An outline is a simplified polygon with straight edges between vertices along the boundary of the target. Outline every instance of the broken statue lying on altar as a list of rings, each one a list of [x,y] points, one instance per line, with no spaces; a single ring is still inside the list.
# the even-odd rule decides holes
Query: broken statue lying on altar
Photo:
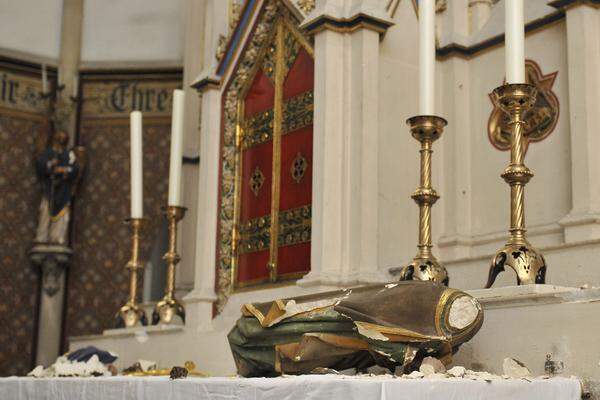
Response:
[[[398,366],[404,373],[418,368],[424,357],[433,356],[448,364],[460,345],[473,337],[483,324],[483,311],[478,301],[464,292],[431,282],[421,281],[403,281],[385,284],[372,285],[267,302],[245,304],[242,308],[242,316],[228,335],[229,341],[239,375],[249,377],[310,373],[323,368],[341,371],[346,369],[355,368],[360,371],[376,364],[394,371]]]

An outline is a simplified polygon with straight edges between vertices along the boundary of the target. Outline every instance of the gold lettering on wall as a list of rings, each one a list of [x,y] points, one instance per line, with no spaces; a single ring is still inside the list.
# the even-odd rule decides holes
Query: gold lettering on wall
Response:
[[[19,75],[0,69],[0,106],[9,109],[33,113],[46,113],[47,109],[47,100],[43,98],[41,93],[42,89],[41,79],[21,74]]]
[[[149,116],[167,116],[171,114],[172,94],[173,90],[182,87],[178,81],[149,81],[132,79],[119,81],[87,81],[83,87],[83,104],[82,115],[98,117],[122,117],[134,110],[138,110]]]

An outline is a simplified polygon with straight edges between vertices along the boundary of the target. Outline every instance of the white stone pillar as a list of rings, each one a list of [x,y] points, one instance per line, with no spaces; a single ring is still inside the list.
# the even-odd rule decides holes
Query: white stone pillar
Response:
[[[64,130],[70,135],[70,146],[74,145],[77,120],[77,104],[72,99],[77,92],[78,88],[79,67],[81,50],[83,17],[83,0],[63,0],[63,8],[61,31],[61,40],[58,70],[59,85],[64,85],[62,90],[58,94],[57,104],[54,106],[62,109],[61,112],[65,115],[64,119],[56,121],[56,128]],[[68,110],[68,114],[64,112]]]
[[[41,288],[37,333],[36,363],[47,366],[52,363],[61,352],[62,348],[61,338],[63,321],[63,305],[66,287],[66,275],[64,271],[71,258],[72,251],[69,247],[46,245],[35,245],[31,252],[31,258],[34,263],[40,265],[43,276],[43,284]],[[65,131],[69,136],[69,146],[75,145],[77,114],[78,109],[76,100],[81,48],[81,38],[83,19],[83,0],[64,0],[62,8],[60,53],[58,65],[59,84],[63,88],[57,94],[57,100],[54,105],[56,118],[54,122],[54,129]]]
[[[600,148],[600,137],[599,132],[600,122],[600,9],[584,2],[580,2],[566,9],[568,56],[569,110],[571,143],[572,211],[560,222],[564,228],[565,242],[576,242],[600,238],[600,158],[597,153]]]
[[[379,54],[380,36],[391,24],[385,15],[373,15],[375,8],[368,0],[353,9],[347,0],[326,0],[317,4],[317,8],[303,25],[309,31],[315,32],[315,81],[313,175],[311,272],[297,283],[302,286],[328,285],[348,285],[383,280],[383,275],[378,269],[378,214]],[[374,26],[364,22],[370,18],[378,19]],[[352,14],[345,14],[343,10],[351,10]]]
[[[186,325],[192,329],[205,330],[211,327],[213,303],[216,299],[215,289],[216,267],[216,244],[218,239],[217,230],[220,153],[221,101],[221,94],[218,84],[219,80],[214,77],[202,80],[199,89],[201,98],[200,167],[199,165],[198,195],[196,227],[196,253],[194,259],[195,263],[194,288],[184,299],[186,306],[186,318],[188,318]]]
[[[205,20],[205,8],[206,2],[202,0],[185,0],[184,6],[185,20],[185,26],[183,86],[185,93],[185,102],[184,137],[183,141],[185,161],[183,165],[183,201],[188,210],[185,218],[182,222],[180,228],[180,252],[182,260],[177,272],[177,288],[184,292],[193,288],[195,261],[197,212],[198,190],[198,157],[200,137],[200,98],[198,92],[191,86],[204,67],[204,24],[200,22]]]
[[[341,99],[345,99],[343,66],[344,52],[344,34],[326,30],[315,35],[315,70],[313,144],[313,179],[311,257],[311,272],[302,280],[305,285],[311,280],[316,284],[324,282],[336,281],[341,278],[343,265],[344,205],[344,125],[343,103]]]
[[[379,139],[379,33],[368,29],[361,29],[351,34],[348,39],[351,50],[348,65],[349,92],[345,106],[346,122],[344,128],[348,148],[344,168],[348,173],[345,191],[348,196],[348,206],[344,218],[348,224],[346,229],[347,239],[344,265],[349,267],[344,279],[351,281],[364,282],[372,282],[382,279],[378,270],[378,202],[379,176],[378,165],[379,153],[378,149]]]
[[[218,203],[221,125],[221,102],[220,77],[211,74],[215,70],[217,61],[215,56],[220,36],[228,32],[228,9],[230,2],[222,0],[204,0],[204,18],[195,22],[203,28],[202,71],[191,84],[199,96],[199,155],[200,161],[198,175],[195,227],[194,285],[192,291],[183,298],[186,305],[186,328],[202,331],[211,329],[212,323],[213,304],[217,298],[215,291],[216,275],[216,263]]]
[[[42,283],[40,289],[40,301],[38,323],[36,358],[36,365],[42,365],[46,367],[52,364],[61,353],[61,334],[65,293],[66,273],[72,254],[71,249],[60,245],[38,244],[30,251],[30,260],[39,267],[42,274]]]

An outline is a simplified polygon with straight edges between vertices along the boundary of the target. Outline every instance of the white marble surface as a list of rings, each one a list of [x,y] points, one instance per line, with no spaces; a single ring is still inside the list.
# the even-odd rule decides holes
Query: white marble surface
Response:
[[[579,400],[581,396],[581,386],[579,380],[562,378],[526,380],[476,381],[456,378],[411,380],[388,377],[350,377],[327,375],[323,376],[306,376],[275,378],[189,378],[172,381],[165,377],[137,378],[120,377],[106,378],[66,378],[52,379],[10,378],[0,379],[0,398],[15,400],[75,399],[80,400],[119,400],[124,399],[165,400],[209,399],[220,400],[246,399],[261,400],[311,400],[316,399],[339,400],[381,400],[385,399],[404,400],[503,400],[507,399],[516,400],[542,399],[547,400]]]

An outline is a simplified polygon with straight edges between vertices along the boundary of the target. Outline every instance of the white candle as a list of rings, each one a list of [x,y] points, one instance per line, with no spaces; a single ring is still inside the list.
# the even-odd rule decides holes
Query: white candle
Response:
[[[435,0],[419,0],[419,97],[419,111],[420,115],[434,115],[435,91],[435,57],[436,53],[435,44]]]
[[[47,94],[48,92],[48,87],[47,72],[46,65],[44,64],[42,64],[42,71],[41,69],[42,77],[42,92],[43,94]]]
[[[169,185],[168,206],[181,206],[181,182],[182,160],[183,130],[184,104],[185,94],[183,90],[174,90],[173,95],[172,120],[170,166]]]
[[[143,161],[142,142],[142,113],[139,111],[133,111],[130,115],[131,149],[131,218],[143,218],[143,170],[142,165]]]
[[[523,0],[505,0],[505,31],[506,29],[505,44],[506,78],[508,84],[517,83],[525,83],[524,33],[525,29],[524,22],[524,5]]]

